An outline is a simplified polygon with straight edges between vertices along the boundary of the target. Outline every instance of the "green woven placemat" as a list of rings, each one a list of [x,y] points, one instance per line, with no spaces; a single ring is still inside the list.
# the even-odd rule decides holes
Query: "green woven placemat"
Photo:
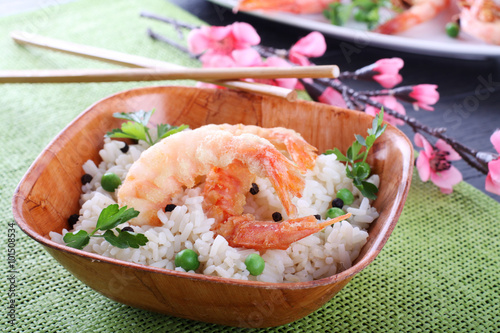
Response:
[[[466,183],[459,184],[452,195],[442,195],[436,187],[422,183],[415,176],[404,211],[389,241],[374,263],[354,278],[337,296],[315,313],[291,324],[262,331],[277,332],[394,331],[421,332],[500,332],[499,278],[500,274],[500,244],[499,240],[500,204]],[[22,332],[211,332],[216,331],[239,332],[247,330],[196,322],[157,314],[129,307],[110,300],[88,288],[66,271],[36,243],[16,228],[15,236],[8,240],[8,224],[12,223],[11,200],[15,187],[32,162],[55,135],[79,113],[95,101],[115,92],[152,83],[104,83],[96,84],[0,85],[0,129],[5,141],[0,147],[1,237],[2,269],[1,298],[1,331]],[[34,48],[17,46],[7,36],[11,30],[22,30],[71,41],[164,60],[187,66],[198,66],[195,62],[174,49],[148,39],[144,32],[148,25],[175,39],[176,33],[165,25],[139,18],[140,10],[149,10],[185,21],[200,23],[197,19],[162,0],[135,1],[129,0],[102,1],[86,0],[55,7],[46,7],[31,13],[0,19],[0,69],[69,68],[110,68],[114,66],[94,61]],[[8,246],[13,246],[16,255],[8,257]],[[10,323],[9,311],[15,314],[15,324]],[[9,306],[10,300],[15,300],[15,312]],[[8,273],[12,267],[16,273]]]

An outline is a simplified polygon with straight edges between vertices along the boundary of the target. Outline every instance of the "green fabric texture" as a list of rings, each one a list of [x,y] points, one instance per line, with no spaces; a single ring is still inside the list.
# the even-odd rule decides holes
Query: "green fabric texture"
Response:
[[[387,244],[373,263],[358,275],[333,299],[316,312],[291,324],[262,330],[266,332],[381,332],[385,331],[428,332],[500,332],[500,259],[499,225],[500,219],[500,204],[466,183],[459,183],[452,195],[444,195],[432,184],[422,182],[415,176],[401,217]],[[18,182],[36,157],[57,133],[84,109],[97,100],[113,93],[134,87],[152,85],[151,82],[138,83],[46,84],[0,85],[1,132],[5,141],[0,147],[0,205],[2,270],[0,327],[2,331],[17,332],[241,332],[247,329],[220,326],[171,317],[136,309],[110,300],[92,290],[71,275],[35,242],[16,227],[15,235],[8,240],[8,225],[14,222],[11,209],[12,195]],[[0,69],[85,68],[119,68],[112,65],[32,47],[21,47],[12,42],[8,35],[11,30],[22,30],[70,41],[163,60],[187,66],[200,66],[197,62],[171,47],[149,39],[144,31],[150,27],[175,39],[178,34],[168,25],[138,17],[141,10],[147,10],[188,22],[202,24],[196,18],[163,0],[134,1],[130,0],[99,1],[85,0],[58,6],[42,8],[33,12],[0,19]],[[9,300],[15,300],[15,323],[9,323]],[[15,257],[8,257],[8,247],[14,243]],[[175,81],[168,84],[194,84],[190,81]],[[13,274],[15,284],[9,279]]]

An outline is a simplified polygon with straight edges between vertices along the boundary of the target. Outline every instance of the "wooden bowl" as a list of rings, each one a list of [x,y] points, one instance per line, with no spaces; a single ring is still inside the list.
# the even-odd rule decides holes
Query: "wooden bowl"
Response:
[[[13,199],[13,211],[16,222],[24,232],[37,241],[60,263],[75,276],[93,289],[114,300],[132,306],[179,317],[220,324],[245,327],[266,327],[282,325],[299,319],[318,309],[347,284],[353,276],[372,262],[386,242],[400,215],[409,189],[413,166],[413,152],[411,144],[405,135],[390,125],[373,147],[368,161],[380,178],[380,189],[374,205],[381,215],[370,225],[368,240],[352,267],[334,276],[310,282],[294,283],[268,283],[238,280],[180,272],[135,264],[105,257],[64,246],[49,240],[49,231],[61,232],[62,228],[68,228],[68,217],[79,210],[78,200],[81,193],[82,164],[89,159],[99,162],[98,150],[103,147],[103,135],[113,128],[119,127],[123,121],[112,117],[113,112],[157,109],[151,121],[177,125],[185,123],[194,128],[210,123],[242,123],[269,127],[282,126],[298,131],[321,152],[337,146],[343,153],[353,143],[355,133],[365,135],[373,118],[363,113],[307,101],[290,102],[283,99],[225,90],[202,89],[189,87],[164,86],[134,89],[113,95],[94,104],[73,121],[53,140],[32,165],[18,186]]]

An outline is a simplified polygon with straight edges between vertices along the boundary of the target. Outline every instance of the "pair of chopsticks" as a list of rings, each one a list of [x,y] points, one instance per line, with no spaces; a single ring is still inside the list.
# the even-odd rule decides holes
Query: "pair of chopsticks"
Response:
[[[280,67],[204,68],[189,68],[157,60],[59,40],[24,32],[12,32],[11,36],[14,41],[20,44],[35,46],[104,61],[116,64],[140,68],[134,68],[114,70],[97,70],[93,69],[73,70],[0,70],[0,83],[49,83],[94,82],[141,81],[150,81],[188,79],[212,83],[230,88],[269,95],[273,95],[292,100],[296,99],[296,93],[292,90],[270,85],[234,80],[246,78],[261,79],[292,78],[336,78],[339,74],[339,68],[335,65],[324,66]]]

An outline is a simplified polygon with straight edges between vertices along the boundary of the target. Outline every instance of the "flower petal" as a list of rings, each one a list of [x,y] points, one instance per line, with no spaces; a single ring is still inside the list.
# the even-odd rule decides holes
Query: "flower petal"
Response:
[[[343,97],[341,93],[329,86],[330,87],[327,87],[319,98],[319,101],[326,104],[337,106],[341,107],[346,108],[347,106]],[[373,117],[376,114],[372,114]]]
[[[402,82],[402,76],[399,74],[382,74],[378,75],[374,75],[373,78],[375,81],[379,83],[382,87],[387,88],[391,88],[397,85]]]
[[[231,26],[233,34],[238,44],[238,48],[243,47],[245,48],[249,46],[256,45],[260,43],[261,39],[257,32],[253,26],[245,22],[234,22]]]
[[[404,61],[400,58],[395,57],[393,58],[389,58],[379,59],[379,60],[375,62],[373,70],[378,72],[382,74],[397,74],[399,71],[404,65]]]
[[[488,165],[489,172],[488,174],[485,181],[485,189],[486,191],[500,195],[500,159],[489,162]]]
[[[461,172],[455,167],[451,165],[450,169],[438,173],[434,172],[431,173],[431,181],[436,185],[441,188],[450,189],[455,185],[462,181],[463,178]]]
[[[430,143],[426,140],[424,136],[419,133],[416,133],[414,137],[414,140],[415,144],[419,147],[423,147],[426,155],[427,156],[429,157],[433,155],[434,151],[434,149]]]
[[[488,174],[494,182],[500,184],[500,159],[496,159],[498,160],[494,160],[488,163],[488,168],[489,172]]]
[[[492,135],[490,138],[490,140],[497,152],[500,153],[500,130],[496,130]]]
[[[447,143],[444,140],[440,139],[436,142],[435,146],[437,150],[444,151],[449,153],[447,157],[446,156],[446,160],[450,161],[459,160],[461,159],[461,156]]]
[[[187,37],[187,40],[189,51],[195,54],[199,54],[208,49],[210,44],[210,40],[207,36],[207,35],[202,32],[201,29],[194,29],[189,32],[189,33]]]
[[[231,54],[234,61],[237,66],[245,67],[256,66],[261,66],[262,64],[262,60],[259,54],[256,50],[251,48],[249,48],[245,49],[233,50]]]
[[[416,167],[419,174],[420,179],[424,182],[428,181],[430,177],[431,172],[430,163],[428,157],[424,154],[419,154],[418,159],[417,157]]]
[[[303,55],[307,57],[317,57],[321,56],[325,53],[326,49],[326,44],[324,36],[320,33],[316,31],[310,33],[306,36],[302,38],[296,43],[292,47],[290,50],[290,53],[298,53]]]

